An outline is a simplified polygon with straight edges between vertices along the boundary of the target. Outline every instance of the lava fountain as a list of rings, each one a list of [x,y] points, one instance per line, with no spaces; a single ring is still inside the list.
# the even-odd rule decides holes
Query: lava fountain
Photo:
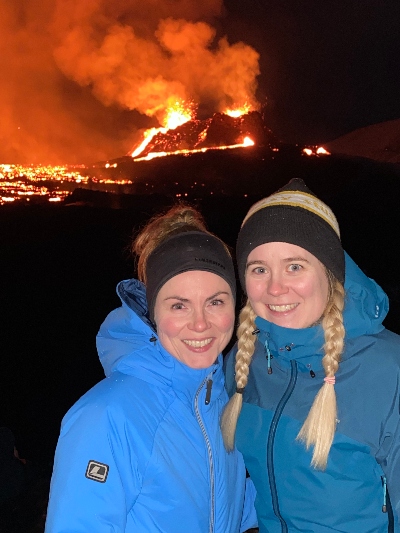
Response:
[[[164,123],[163,127],[147,129],[143,134],[143,140],[130,154],[135,161],[142,161],[169,155],[189,154],[203,152],[210,150],[218,150],[252,146],[255,144],[249,124],[249,119],[245,120],[245,116],[249,117],[254,112],[261,118],[247,103],[240,107],[232,107],[221,113],[217,113],[211,118],[204,120],[196,119],[196,105],[192,102],[177,101],[166,110]]]

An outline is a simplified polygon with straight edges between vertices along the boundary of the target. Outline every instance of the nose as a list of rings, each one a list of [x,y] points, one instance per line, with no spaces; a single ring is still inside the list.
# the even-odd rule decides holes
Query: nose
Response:
[[[267,292],[272,295],[274,296],[278,296],[284,294],[288,291],[288,289],[281,275],[276,273],[271,273],[271,274],[267,282]]]
[[[193,311],[192,319],[188,328],[200,333],[204,331],[210,327],[205,310],[203,309],[198,309]]]

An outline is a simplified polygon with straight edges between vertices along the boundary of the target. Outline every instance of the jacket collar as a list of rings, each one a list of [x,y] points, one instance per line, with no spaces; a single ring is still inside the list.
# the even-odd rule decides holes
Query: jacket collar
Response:
[[[258,341],[263,345],[265,353],[269,349],[274,358],[278,358],[279,364],[285,367],[289,367],[292,359],[296,360],[299,366],[299,369],[304,371],[312,369],[315,371],[323,369],[321,363],[323,351],[324,337],[322,327],[319,325],[313,327],[300,329],[283,328],[268,321],[258,316],[255,322],[259,331],[258,335]]]

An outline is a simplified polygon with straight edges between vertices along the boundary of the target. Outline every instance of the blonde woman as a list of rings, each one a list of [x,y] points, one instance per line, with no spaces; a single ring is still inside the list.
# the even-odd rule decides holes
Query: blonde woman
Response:
[[[45,533],[241,533],[256,524],[253,500],[254,489],[247,480],[242,456],[236,450],[231,454],[225,450],[219,424],[221,413],[228,399],[225,389],[221,353],[231,338],[235,321],[234,308],[236,283],[232,259],[224,243],[207,231],[199,213],[192,208],[179,206],[149,222],[135,240],[133,248],[138,257],[138,278],[121,281],[116,289],[122,305],[110,313],[102,325],[97,337],[98,353],[107,377],[81,397],[64,418],[55,458]]]
[[[366,277],[342,249],[338,223],[332,211],[308,189],[302,180],[294,179],[281,190],[254,205],[245,218],[237,240],[237,258],[240,281],[248,299],[240,315],[237,345],[227,358],[226,367],[227,385],[231,398],[221,421],[227,449],[232,449],[235,443],[244,456],[246,466],[257,489],[256,504],[260,533],[368,533],[398,532],[400,504],[400,338],[381,325],[388,311],[387,297],[375,282]]]

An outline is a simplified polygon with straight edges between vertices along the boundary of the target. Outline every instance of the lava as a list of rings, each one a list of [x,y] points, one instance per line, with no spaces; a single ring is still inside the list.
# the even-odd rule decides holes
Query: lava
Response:
[[[312,147],[309,147],[303,148],[302,152],[306,155],[310,156],[317,155],[332,155],[330,154],[331,153],[321,146],[316,146]]]
[[[237,118],[245,114],[249,113],[252,109],[250,105],[246,102],[243,106],[239,107],[235,107],[230,109],[226,109],[225,114],[234,118]]]
[[[231,149],[242,147],[252,146],[255,144],[249,137],[245,137],[242,143],[232,145],[224,146],[216,146],[205,148],[186,150],[179,150],[172,152],[152,152],[148,153],[145,157],[139,158],[135,158],[135,161],[147,161],[157,157],[161,157],[169,155],[177,155],[181,154],[185,155],[190,154],[205,152],[210,150],[214,150]]]
[[[140,144],[131,154],[132,158],[135,158],[142,153],[157,133],[165,134],[169,130],[173,130],[194,118],[195,108],[193,102],[176,101],[175,103],[166,110],[166,115],[164,121],[164,126],[159,128],[150,128],[144,132],[144,139]]]
[[[142,141],[130,154],[135,161],[147,161],[157,157],[163,157],[169,155],[184,155],[214,150],[231,149],[252,146],[256,143],[244,118],[256,112],[251,110],[251,106],[246,103],[240,107],[229,108],[223,113],[217,113],[210,119],[198,120],[195,114],[196,108],[192,101],[187,103],[179,101],[166,111],[166,118],[162,127],[149,129],[144,132]]]
[[[132,185],[132,181],[125,179],[118,180],[114,179],[100,178],[93,176],[89,177],[87,167],[82,165],[78,166],[60,166],[26,165],[0,164],[0,206],[13,203],[45,201],[52,202],[61,202],[74,191],[75,187],[91,184],[99,184],[103,186],[112,185]],[[111,166],[116,167],[116,164]]]

